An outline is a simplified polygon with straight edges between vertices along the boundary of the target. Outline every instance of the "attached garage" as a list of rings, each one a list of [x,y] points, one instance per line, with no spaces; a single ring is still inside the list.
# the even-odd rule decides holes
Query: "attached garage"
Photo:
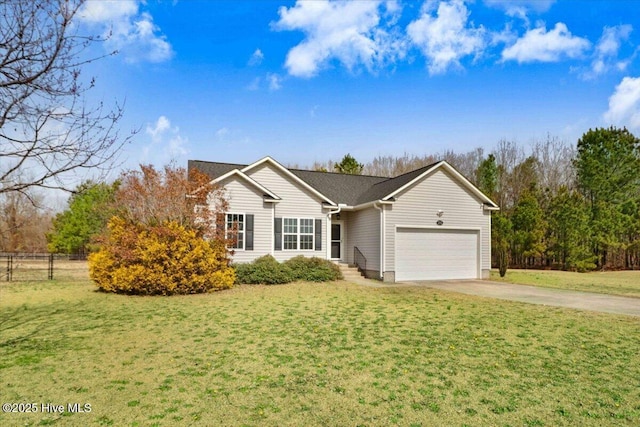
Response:
[[[412,228],[404,227],[396,229],[395,241],[396,245],[395,257],[396,261],[395,281],[424,280],[471,279],[481,278],[481,273],[479,268],[480,252],[480,230],[428,228]]]

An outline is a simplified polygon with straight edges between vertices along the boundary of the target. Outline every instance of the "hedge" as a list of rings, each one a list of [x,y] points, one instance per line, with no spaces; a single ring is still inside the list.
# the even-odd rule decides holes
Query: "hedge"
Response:
[[[266,255],[256,259],[250,263],[240,263],[234,265],[236,273],[236,283],[253,284],[282,284],[300,280],[303,281],[320,282],[331,281],[342,279],[342,275],[338,266],[330,261],[316,257],[305,257],[301,255],[290,259],[282,263],[278,262],[272,255]]]

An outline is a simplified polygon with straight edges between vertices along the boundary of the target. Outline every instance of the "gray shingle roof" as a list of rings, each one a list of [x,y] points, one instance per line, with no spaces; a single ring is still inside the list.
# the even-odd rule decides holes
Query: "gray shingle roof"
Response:
[[[192,169],[196,169],[214,179],[227,173],[235,169],[242,169],[247,165],[214,162],[194,160],[188,160],[188,171],[189,173]]]
[[[290,169],[291,172],[321,193],[336,203],[344,203],[351,206],[358,204],[361,196],[364,193],[375,184],[388,180],[388,178],[382,177],[358,175],[353,175],[329,172],[310,171],[304,170]]]
[[[435,163],[418,169],[393,178],[361,175],[351,175],[338,173],[313,171],[296,169],[287,169],[292,173],[332,201],[336,203],[343,203],[352,206],[378,200],[392,193],[414,179],[436,164]],[[242,169],[248,165],[189,160],[188,165],[189,170],[196,168],[214,179],[236,169]]]

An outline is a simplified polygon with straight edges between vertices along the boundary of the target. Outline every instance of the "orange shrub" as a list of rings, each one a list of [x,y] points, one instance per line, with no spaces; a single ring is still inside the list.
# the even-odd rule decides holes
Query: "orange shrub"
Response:
[[[118,217],[113,217],[108,224],[109,231],[100,250],[89,256],[89,269],[91,278],[102,291],[118,293],[148,295],[162,295],[202,293],[231,288],[235,279],[234,269],[230,267],[224,242],[202,240],[195,231],[187,228],[174,221],[166,221],[159,225],[151,226],[132,223]]]

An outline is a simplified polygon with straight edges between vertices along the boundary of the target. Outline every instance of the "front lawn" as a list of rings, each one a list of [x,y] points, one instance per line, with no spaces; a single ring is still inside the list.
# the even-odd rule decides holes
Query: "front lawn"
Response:
[[[546,287],[592,292],[634,297],[640,297],[640,271],[615,271],[582,273],[561,271],[543,270],[508,270],[504,278],[500,278],[498,270],[491,270],[491,280]]]
[[[161,426],[186,425],[261,426],[416,425],[457,426],[470,425],[567,426],[640,425],[640,323],[637,318],[577,311],[473,297],[420,288],[367,288],[343,282],[317,284],[303,283],[275,286],[239,286],[231,290],[205,295],[168,297],[134,297],[99,293],[87,282],[0,283],[0,401],[60,405],[90,403],[91,413],[0,413],[0,425],[74,425]]]

